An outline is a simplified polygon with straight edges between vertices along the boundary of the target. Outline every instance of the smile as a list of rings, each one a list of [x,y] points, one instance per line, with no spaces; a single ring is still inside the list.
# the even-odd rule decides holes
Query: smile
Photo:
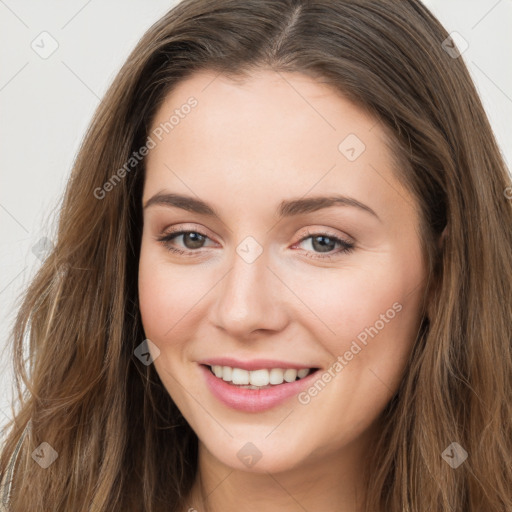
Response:
[[[198,364],[206,385],[212,395],[223,405],[242,412],[251,413],[262,412],[277,407],[298,394],[311,385],[319,368],[263,368],[245,369],[234,366],[207,364]]]

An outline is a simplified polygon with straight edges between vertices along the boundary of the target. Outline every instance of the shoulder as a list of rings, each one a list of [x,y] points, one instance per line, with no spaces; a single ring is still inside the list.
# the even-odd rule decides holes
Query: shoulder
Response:
[[[4,475],[0,484],[0,512],[7,512],[8,510],[7,506],[9,502],[11,487],[13,479],[13,474],[17,459],[21,449],[24,440],[31,426],[31,421],[29,421],[26,426],[19,440],[16,445],[15,449],[10,458]],[[3,447],[6,437],[6,433],[4,432],[1,439],[1,444]]]

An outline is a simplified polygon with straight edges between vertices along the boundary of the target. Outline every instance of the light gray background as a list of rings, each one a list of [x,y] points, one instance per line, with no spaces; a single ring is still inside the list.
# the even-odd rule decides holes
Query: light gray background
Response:
[[[0,218],[1,226],[0,259],[0,426],[11,416],[12,359],[9,334],[15,315],[17,297],[28,284],[41,262],[33,250],[43,237],[53,238],[55,231],[53,211],[60,199],[79,145],[95,109],[104,93],[131,50],[146,30],[178,1],[117,0],[29,1],[0,0],[0,128],[1,154]],[[429,0],[425,2],[450,32],[457,31],[469,45],[462,56],[468,65],[484,103],[509,168],[512,156],[512,39],[510,25],[512,18],[512,0]],[[33,48],[42,53],[51,49],[53,44],[59,47],[48,58],[42,58]]]

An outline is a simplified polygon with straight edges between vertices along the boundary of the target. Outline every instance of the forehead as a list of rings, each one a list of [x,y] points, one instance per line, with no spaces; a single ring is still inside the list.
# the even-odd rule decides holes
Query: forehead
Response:
[[[208,71],[201,71],[180,82],[168,96],[153,121],[152,131],[170,120],[174,112],[184,111],[179,120],[175,117],[170,135],[173,139],[193,134],[199,138],[206,134],[208,139],[225,147],[240,146],[241,141],[246,142],[241,149],[246,150],[257,143],[265,143],[269,151],[282,147],[283,143],[296,142],[301,136],[302,150],[312,146],[308,141],[324,142],[319,149],[333,149],[337,151],[340,140],[349,133],[357,135],[363,140],[384,135],[376,120],[350,102],[331,86],[299,73],[285,73],[268,70],[260,70],[248,76],[231,78]],[[191,110],[185,105],[194,97],[198,104]],[[246,137],[249,132],[254,136],[259,131],[258,139]]]
[[[388,200],[396,201],[396,194],[407,194],[394,179],[394,163],[386,135],[378,121],[349,101],[331,87],[299,73],[280,73],[268,70],[261,70],[242,80],[233,80],[226,76],[206,71],[195,74],[180,83],[167,97],[155,116],[150,133],[157,145],[148,154],[145,198],[165,188],[203,195],[210,190],[240,198],[256,197],[266,204],[276,204],[285,196],[302,196],[308,193],[317,194],[333,191],[361,196],[381,209]]]

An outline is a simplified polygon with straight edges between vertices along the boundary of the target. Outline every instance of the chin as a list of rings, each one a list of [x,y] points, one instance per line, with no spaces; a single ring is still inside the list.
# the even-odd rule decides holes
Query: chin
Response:
[[[210,455],[224,465],[235,470],[259,474],[268,473],[276,473],[288,471],[301,467],[307,454],[297,453],[297,444],[291,442],[287,446],[280,440],[273,441],[264,440],[264,436],[268,434],[268,429],[265,434],[257,437],[262,440],[249,441],[250,437],[229,439],[229,441],[223,443],[218,440],[200,441],[208,451]]]

